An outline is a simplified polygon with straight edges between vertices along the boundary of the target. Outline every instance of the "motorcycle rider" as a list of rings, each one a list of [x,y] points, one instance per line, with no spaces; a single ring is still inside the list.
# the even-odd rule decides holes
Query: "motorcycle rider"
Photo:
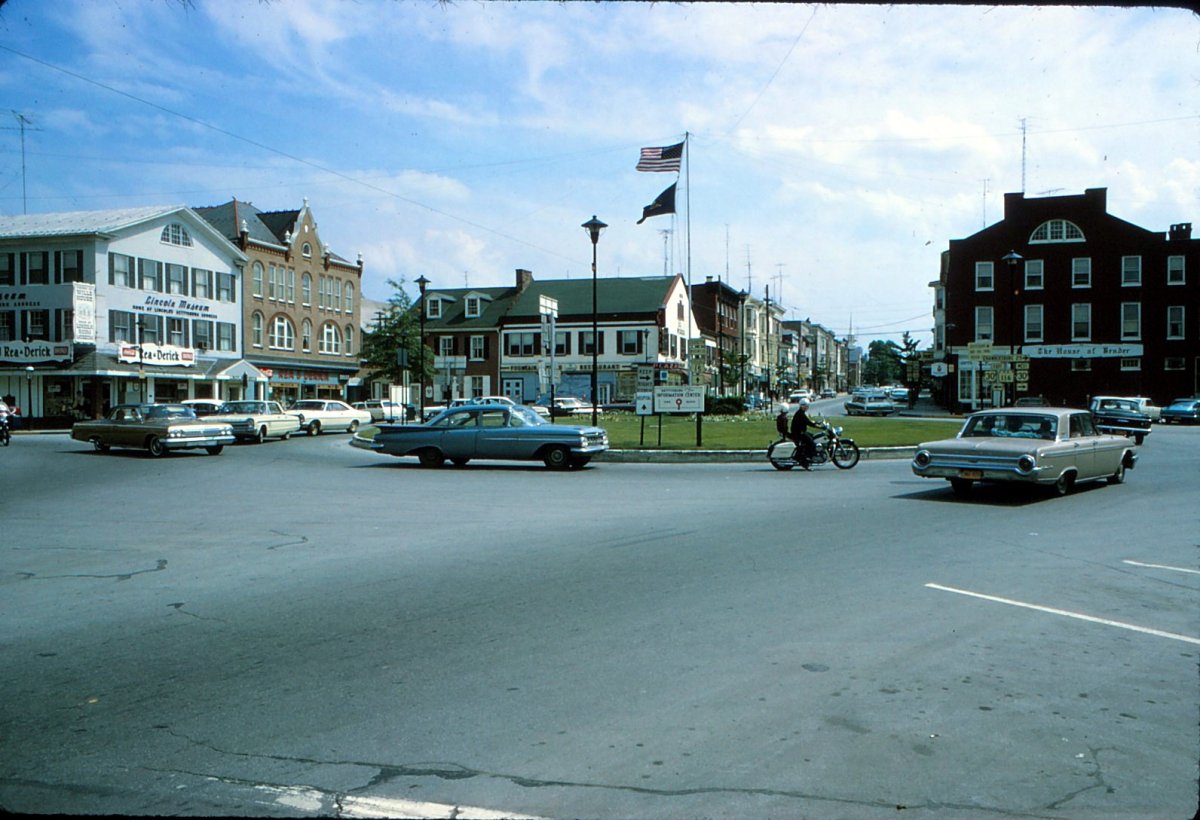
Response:
[[[9,421],[10,409],[6,402],[0,398],[0,442],[7,446],[11,438]]]
[[[821,426],[810,419],[806,413],[810,403],[808,399],[802,398],[797,402],[797,409],[791,421],[789,437],[797,444],[797,459],[801,467],[806,470],[811,470],[811,462],[815,454],[816,443],[812,435],[806,431],[810,428],[820,430]]]

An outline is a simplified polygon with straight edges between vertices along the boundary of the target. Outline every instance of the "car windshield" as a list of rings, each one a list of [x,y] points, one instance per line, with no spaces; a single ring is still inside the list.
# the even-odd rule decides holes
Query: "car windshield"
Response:
[[[292,405],[292,409],[301,409],[320,410],[324,409],[324,401],[308,400],[301,400]]]
[[[982,414],[971,417],[964,427],[961,437],[981,437],[1018,438],[1052,440],[1056,439],[1057,421],[1055,416],[1040,414]]]
[[[1098,410],[1137,411],[1138,408],[1136,403],[1130,400],[1111,399],[1107,400],[1100,400]]]
[[[223,414],[256,413],[263,413],[267,412],[267,408],[265,404],[261,402],[249,401],[239,401],[235,402],[228,402],[220,407],[219,412]]]

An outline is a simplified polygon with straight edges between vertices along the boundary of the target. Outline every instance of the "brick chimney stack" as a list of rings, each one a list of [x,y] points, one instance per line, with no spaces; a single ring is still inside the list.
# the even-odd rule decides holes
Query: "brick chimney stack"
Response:
[[[533,275],[531,271],[518,268],[516,271],[516,287],[519,293],[524,291],[533,281]]]

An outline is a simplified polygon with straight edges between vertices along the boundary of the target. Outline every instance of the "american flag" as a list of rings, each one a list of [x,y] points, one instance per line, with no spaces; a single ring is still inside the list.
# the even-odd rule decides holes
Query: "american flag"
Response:
[[[684,146],[683,142],[674,145],[662,147],[650,147],[642,148],[636,170],[648,172],[679,172],[681,167],[681,160]]]

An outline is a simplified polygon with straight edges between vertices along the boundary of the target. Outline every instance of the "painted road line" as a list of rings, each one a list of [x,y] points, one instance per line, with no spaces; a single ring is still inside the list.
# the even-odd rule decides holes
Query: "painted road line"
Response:
[[[1200,575],[1200,570],[1150,563],[1146,563],[1127,559],[1122,562],[1134,566],[1159,569]]]
[[[1069,611],[951,587],[928,582],[925,586],[929,588],[1047,613],[1124,629],[1193,644],[1200,645],[1200,638],[1183,635]]]
[[[363,818],[419,818],[423,819],[446,818],[450,820],[457,818],[469,818],[483,820],[541,820],[533,816],[504,812],[476,807],[377,797],[358,797],[346,795],[340,799],[338,817]]]

